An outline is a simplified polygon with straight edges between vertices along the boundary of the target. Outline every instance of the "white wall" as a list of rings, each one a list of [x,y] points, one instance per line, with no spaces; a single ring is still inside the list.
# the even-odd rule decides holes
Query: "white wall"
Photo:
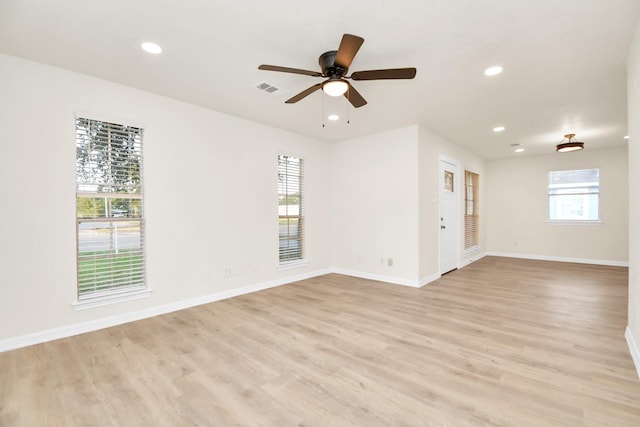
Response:
[[[166,98],[86,76],[0,54],[0,201],[0,340],[93,321],[257,284],[328,271],[331,266],[331,150],[327,144]],[[149,298],[80,311],[72,309],[76,291],[75,230],[75,162],[74,115],[75,111],[94,112],[106,118],[144,124],[144,171],[148,284],[154,291]],[[308,266],[284,272],[277,270],[277,157],[280,153],[303,157],[305,161]],[[223,277],[227,267],[233,267],[233,277]]]
[[[517,158],[489,161],[487,165],[487,249],[489,253],[528,257],[583,261],[625,266],[629,259],[628,252],[627,147],[596,150],[589,149],[588,140],[584,151],[569,153],[553,153],[543,156]],[[548,223],[548,191],[548,171],[582,169],[600,168],[600,214],[602,223],[598,225],[560,225]]]
[[[635,37],[629,52],[627,72],[628,83],[627,87],[629,135],[629,217],[634,220],[629,222],[629,301],[627,338],[639,375],[640,373],[640,318],[640,224],[638,220],[640,216],[640,23],[637,28]]]
[[[461,172],[467,169],[480,174],[482,183],[485,161],[421,126],[415,125],[358,139],[335,143],[333,147],[334,257],[334,266],[345,273],[414,286],[424,285],[439,276],[439,161],[441,154],[460,161]],[[463,250],[463,193],[460,192],[460,218],[459,265],[465,265],[469,260],[482,254],[484,246],[483,238],[478,252],[465,254]],[[481,183],[481,231],[484,227],[484,190]],[[393,259],[393,267],[387,264],[388,257]]]
[[[334,238],[333,263],[338,270],[346,273],[406,284],[417,284],[418,278],[418,184],[417,125],[356,139],[334,143],[332,149],[333,163],[332,167],[334,215],[333,234]],[[393,261],[393,266],[387,264],[390,257]]]

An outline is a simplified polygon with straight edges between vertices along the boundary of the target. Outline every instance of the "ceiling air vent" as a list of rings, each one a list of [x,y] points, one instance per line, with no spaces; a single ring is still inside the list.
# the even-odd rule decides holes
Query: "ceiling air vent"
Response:
[[[265,82],[261,82],[256,85],[257,88],[268,93],[272,94],[278,92],[280,89]]]

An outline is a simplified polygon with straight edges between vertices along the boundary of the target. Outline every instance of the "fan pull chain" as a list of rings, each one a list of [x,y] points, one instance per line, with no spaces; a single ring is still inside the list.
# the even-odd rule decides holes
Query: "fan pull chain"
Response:
[[[321,97],[322,99],[322,127],[325,128],[325,99],[324,94],[323,92]]]
[[[348,99],[347,110],[347,124],[350,124],[350,117],[351,103],[350,98],[351,86],[349,86],[348,89],[347,95]]]

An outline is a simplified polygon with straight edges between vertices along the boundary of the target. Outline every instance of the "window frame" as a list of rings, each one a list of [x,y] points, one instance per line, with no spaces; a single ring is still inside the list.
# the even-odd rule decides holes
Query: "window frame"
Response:
[[[465,253],[473,252],[480,248],[480,243],[479,239],[480,235],[479,230],[480,221],[479,214],[479,174],[465,169],[465,177],[464,186],[465,190],[464,197],[464,249]]]
[[[596,225],[601,224],[600,168],[584,168],[582,169],[560,170],[549,171],[547,175],[547,217],[546,222],[550,224],[561,225]],[[564,196],[583,196],[582,207],[589,208],[588,196],[596,196],[595,208],[597,213],[597,218],[581,218],[577,217],[557,218],[552,218],[552,211],[553,205],[552,198],[558,198]],[[590,181],[571,183],[572,182],[556,183],[552,183],[553,175],[565,174],[568,181],[572,174],[589,173],[595,173],[598,181]],[[567,191],[565,194],[554,192],[563,187]],[[589,190],[595,187],[595,191]],[[557,207],[556,210],[561,209],[561,207]],[[577,193],[580,189],[585,189]]]
[[[152,293],[147,285],[146,266],[144,199],[143,180],[143,141],[144,127],[96,117],[89,114],[75,114],[76,181],[76,300],[72,305],[77,310],[145,297]],[[130,245],[118,244],[118,228],[121,224],[128,230],[119,232],[122,237],[129,233]],[[108,244],[104,249],[105,241],[93,247],[98,242],[90,235],[97,236],[101,234],[107,234]]]
[[[285,269],[298,267],[307,263],[306,257],[305,236],[306,227],[305,208],[304,173],[304,159],[280,153],[277,158],[278,162],[278,269]],[[287,204],[288,199],[296,200],[297,204]],[[291,242],[298,242],[291,248]],[[288,242],[284,247],[283,242]]]

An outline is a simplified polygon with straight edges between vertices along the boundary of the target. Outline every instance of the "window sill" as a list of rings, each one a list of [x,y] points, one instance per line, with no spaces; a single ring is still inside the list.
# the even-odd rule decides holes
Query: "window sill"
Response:
[[[546,223],[550,225],[559,225],[580,226],[600,226],[604,224],[599,220],[547,220]]]
[[[109,305],[144,298],[150,296],[152,292],[152,289],[142,288],[135,288],[137,289],[123,290],[118,292],[106,293],[85,298],[72,303],[74,310],[77,311]]]
[[[299,268],[303,267],[307,265],[308,265],[308,261],[303,259],[304,260],[296,260],[283,262],[278,264],[278,270],[287,270]]]

